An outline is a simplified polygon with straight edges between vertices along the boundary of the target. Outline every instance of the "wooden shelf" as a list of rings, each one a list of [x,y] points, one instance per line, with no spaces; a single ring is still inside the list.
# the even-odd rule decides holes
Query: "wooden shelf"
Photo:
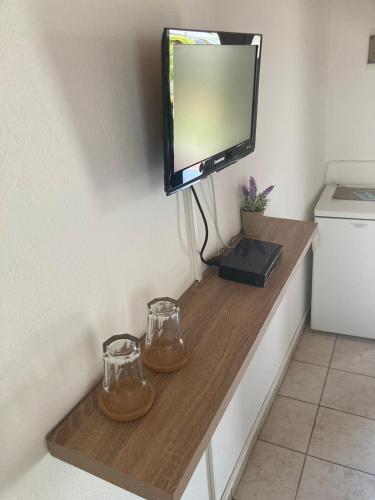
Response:
[[[266,288],[262,289],[217,278],[217,270],[209,269],[205,272],[203,280],[192,285],[181,298],[182,325],[191,354],[190,362],[178,373],[166,375],[148,372],[156,390],[156,401],[148,415],[133,423],[115,423],[105,418],[99,411],[96,399],[97,387],[92,390],[47,437],[48,447],[52,455],[147,499],[172,500],[180,498],[186,486],[250,361],[298,263],[306,255],[316,229],[315,223],[266,217],[267,223],[260,239],[282,244],[284,252]]]

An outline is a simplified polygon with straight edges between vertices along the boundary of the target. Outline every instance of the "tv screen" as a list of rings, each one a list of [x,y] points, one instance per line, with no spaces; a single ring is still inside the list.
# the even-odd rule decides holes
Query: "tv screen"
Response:
[[[200,179],[237,161],[254,150],[255,142],[256,114],[261,44],[261,35],[217,32],[194,31],[168,28],[164,30],[162,45],[162,54],[165,148],[165,192],[170,194]]]

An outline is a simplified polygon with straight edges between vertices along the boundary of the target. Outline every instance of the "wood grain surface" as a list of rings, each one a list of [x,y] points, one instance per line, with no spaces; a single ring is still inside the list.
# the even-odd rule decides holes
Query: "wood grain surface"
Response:
[[[258,345],[281,299],[293,272],[308,250],[315,232],[315,223],[267,217],[265,227],[259,239],[282,244],[284,248],[283,254],[266,288],[257,288],[219,278],[216,269],[208,269],[204,274],[203,281],[194,283],[180,298],[183,330],[190,353],[189,363],[179,372],[168,374],[157,374],[146,371],[156,390],[155,404],[145,417],[131,423],[116,423],[105,418],[98,409],[97,398],[98,387],[94,388],[47,437],[48,447],[52,455],[145,498],[155,500],[168,500],[180,498]]]

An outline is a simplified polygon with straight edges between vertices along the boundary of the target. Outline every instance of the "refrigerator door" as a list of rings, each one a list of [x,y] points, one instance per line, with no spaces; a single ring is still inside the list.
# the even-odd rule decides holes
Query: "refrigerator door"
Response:
[[[371,338],[375,338],[375,221],[356,219],[340,219],[315,217],[318,224],[318,240],[314,249],[312,295],[311,326],[314,330],[318,330]]]

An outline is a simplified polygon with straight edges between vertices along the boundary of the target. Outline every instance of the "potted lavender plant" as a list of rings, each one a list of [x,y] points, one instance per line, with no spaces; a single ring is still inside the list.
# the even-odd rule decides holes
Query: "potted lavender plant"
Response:
[[[262,218],[265,210],[269,203],[269,196],[275,186],[270,186],[261,192],[258,192],[255,179],[251,175],[248,186],[242,184],[242,192],[243,196],[241,202],[241,215],[242,231],[246,237],[250,237],[259,236],[263,220]]]

